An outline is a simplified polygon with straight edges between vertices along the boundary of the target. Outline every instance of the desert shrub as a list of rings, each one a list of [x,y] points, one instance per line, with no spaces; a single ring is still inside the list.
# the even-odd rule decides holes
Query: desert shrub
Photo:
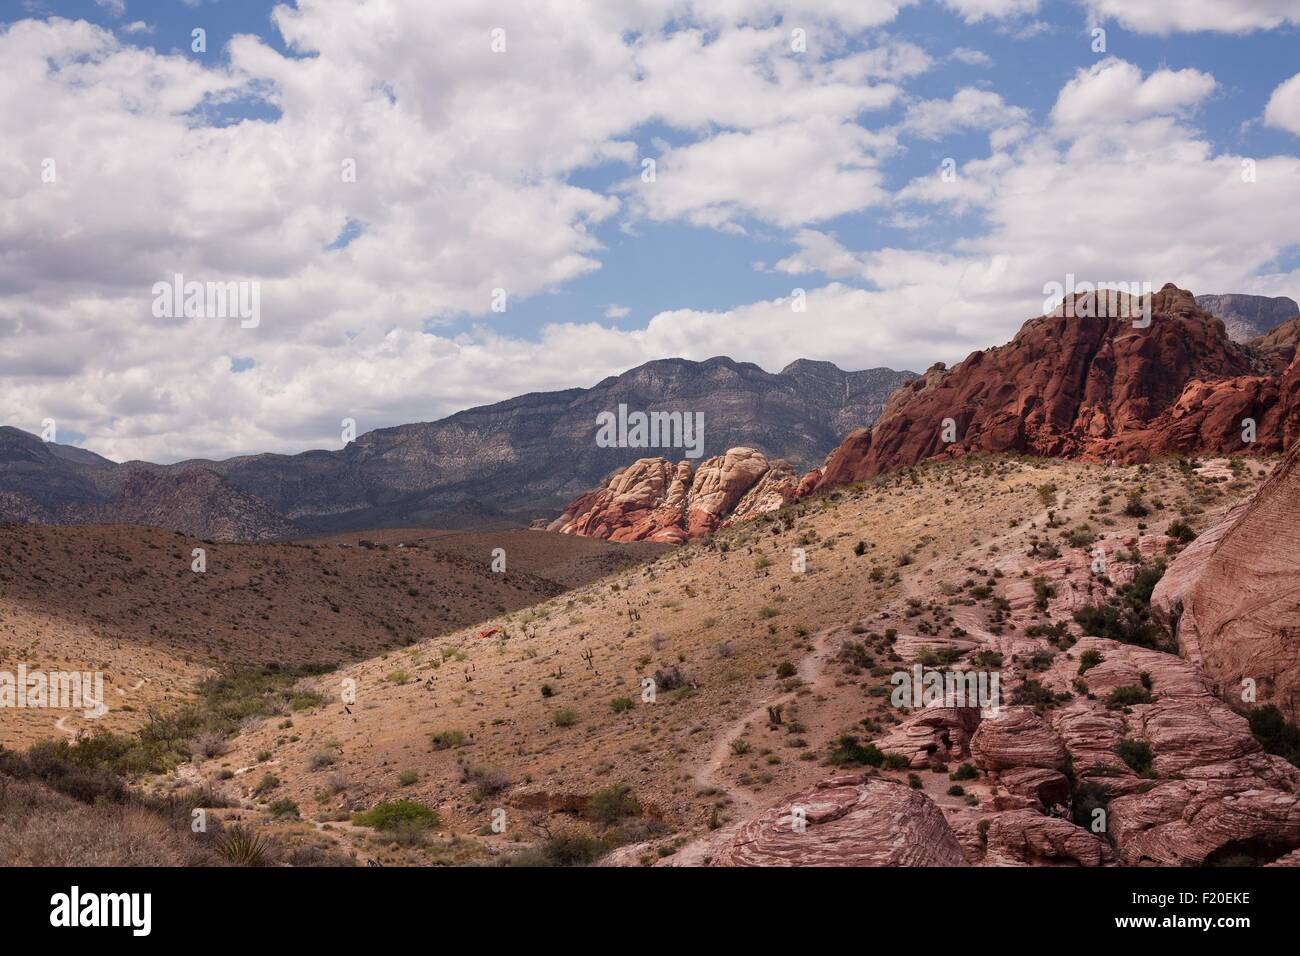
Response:
[[[1153,764],[1154,756],[1149,744],[1143,741],[1127,738],[1123,738],[1117,742],[1114,749],[1117,756],[1138,775],[1144,777],[1155,777]]]
[[[356,825],[385,831],[398,829],[399,825],[415,826],[426,829],[437,827],[440,821],[436,810],[419,802],[402,799],[394,801],[382,801],[369,811],[353,814],[352,822]]]
[[[506,772],[502,769],[493,765],[468,765],[462,769],[462,782],[467,783],[471,786],[476,799],[481,800],[501,792],[509,786],[509,778]]]
[[[266,773],[254,788],[252,793],[256,796],[262,796],[279,786],[280,782],[279,778],[270,773]]]
[[[611,710],[615,713],[623,713],[634,708],[634,701],[628,697],[619,697],[611,699],[610,704]]]
[[[1103,657],[1101,653],[1095,649],[1087,649],[1080,656],[1080,661],[1077,673],[1081,676],[1090,669],[1102,663]]]
[[[1048,609],[1049,600],[1056,595],[1056,588],[1045,577],[1039,576],[1034,578],[1032,583],[1035,597],[1035,606],[1040,612],[1044,612]]]
[[[553,722],[558,727],[570,727],[577,723],[578,719],[578,715],[576,711],[570,708],[562,708],[553,712]]]
[[[1189,543],[1197,537],[1196,533],[1186,521],[1180,519],[1170,523],[1166,530],[1166,535],[1183,544]]]
[[[1098,809],[1106,810],[1110,799],[1106,788],[1094,782],[1084,782],[1073,791],[1072,798],[1072,816],[1073,822],[1091,832],[1094,821],[1094,811]]]
[[[776,667],[776,675],[780,678],[787,678],[795,676],[797,672],[796,666],[791,661],[783,661]]]
[[[286,816],[299,817],[300,813],[298,804],[292,800],[287,798],[283,798],[271,802],[268,806],[268,810],[274,817],[278,818]]]
[[[399,785],[404,787],[413,785],[418,782],[419,778],[418,771],[410,770],[400,772],[398,779]]]
[[[1300,767],[1300,730],[1295,723],[1288,722],[1280,710],[1273,703],[1255,708],[1249,712],[1248,719],[1251,731],[1267,753],[1278,755],[1295,765]]]
[[[857,764],[878,767],[884,762],[884,754],[873,743],[861,744],[856,736],[846,734],[840,736],[832,743],[828,758],[829,762],[835,765],[846,765]]]
[[[1145,517],[1150,514],[1150,510],[1139,494],[1136,493],[1129,496],[1123,511],[1126,516],[1137,518]]]
[[[1129,685],[1123,685],[1115,688],[1106,699],[1106,707],[1114,709],[1137,704],[1146,704],[1151,702],[1152,698],[1150,692],[1144,687]]]
[[[596,791],[589,797],[587,809],[590,816],[599,822],[609,825],[615,824],[626,818],[641,815],[641,806],[632,792],[630,786],[624,783],[616,783]]]
[[[972,764],[968,762],[960,764],[957,770],[950,774],[950,780],[956,781],[977,779],[979,774],[978,769]]]
[[[432,750],[444,750],[462,747],[467,743],[468,737],[462,730],[444,730],[430,733],[430,741]]]
[[[268,863],[272,848],[269,841],[250,827],[235,825],[225,830],[218,839],[216,844],[219,853],[230,862],[240,866],[259,867]]]

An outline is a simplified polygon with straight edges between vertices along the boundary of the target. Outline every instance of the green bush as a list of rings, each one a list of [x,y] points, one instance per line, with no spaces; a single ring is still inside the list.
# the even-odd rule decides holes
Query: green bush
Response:
[[[433,750],[444,750],[462,747],[467,743],[467,735],[461,730],[445,730],[430,733],[430,742]]]
[[[1125,738],[1117,742],[1114,749],[1117,756],[1139,776],[1151,778],[1155,776],[1153,764],[1154,756],[1149,744],[1144,741]]]
[[[369,811],[354,814],[352,820],[355,825],[368,827],[379,830],[395,830],[402,826],[410,826],[424,829],[435,828],[440,824],[439,816],[436,810],[421,803],[403,799],[393,801],[382,801]]]
[[[828,758],[829,762],[835,765],[843,765],[858,764],[876,767],[880,767],[884,760],[884,753],[871,743],[861,744],[856,736],[846,734],[839,737],[832,743]]]
[[[632,793],[630,786],[624,783],[616,783],[601,789],[592,794],[588,801],[588,813],[594,819],[609,826],[629,817],[641,815],[640,803]]]

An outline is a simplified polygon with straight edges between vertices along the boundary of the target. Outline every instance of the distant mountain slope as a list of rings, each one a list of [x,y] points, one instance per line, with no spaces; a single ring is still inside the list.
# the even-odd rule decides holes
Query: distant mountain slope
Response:
[[[745,445],[804,470],[821,461],[853,424],[875,421],[890,394],[916,374],[881,368],[846,373],[830,363],[798,360],[776,374],[720,356],[703,362],[669,359],[651,362],[587,388],[528,394],[438,420],[370,431],[339,451],[316,450],[296,455],[261,454],[222,461],[194,460],[166,466],[137,461],[118,465],[79,449],[46,444],[16,429],[0,429],[0,521],[136,521],[221,539],[263,539],[298,534],[416,526],[453,528],[513,525],[556,512],[569,499],[646,454],[646,449],[597,446],[597,415],[625,405],[629,411],[701,413],[704,457]]]
[[[1229,338],[1238,343],[1244,343],[1266,334],[1280,324],[1300,315],[1300,309],[1295,300],[1288,297],[1271,297],[1241,294],[1225,294],[1221,295],[1200,295],[1195,297],[1196,306],[1224,322]]]

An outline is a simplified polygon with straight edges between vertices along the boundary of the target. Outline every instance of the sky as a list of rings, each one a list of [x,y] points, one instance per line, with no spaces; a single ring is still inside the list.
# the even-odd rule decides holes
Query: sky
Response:
[[[53,419],[57,438],[120,460],[162,460],[342,447],[344,418],[358,431],[423,420],[528,392],[589,385],[655,358],[728,356],[776,372],[797,357],[918,371],[1009,340],[1024,321],[1045,311],[1044,286],[1068,281],[1173,283],[1196,292],[1300,296],[1300,0],[621,0],[618,4],[564,0],[6,0],[0,7],[0,421],[35,433]],[[159,307],[159,283],[238,283],[259,302],[256,322]]]

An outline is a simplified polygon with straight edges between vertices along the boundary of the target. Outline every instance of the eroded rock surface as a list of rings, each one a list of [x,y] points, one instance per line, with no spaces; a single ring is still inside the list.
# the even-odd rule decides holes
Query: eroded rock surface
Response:
[[[961,847],[939,808],[925,795],[897,781],[862,775],[847,775],[831,778],[778,804],[742,825],[712,859],[713,866],[964,866],[966,862]],[[805,831],[796,833],[794,807],[803,807],[806,821]]]

